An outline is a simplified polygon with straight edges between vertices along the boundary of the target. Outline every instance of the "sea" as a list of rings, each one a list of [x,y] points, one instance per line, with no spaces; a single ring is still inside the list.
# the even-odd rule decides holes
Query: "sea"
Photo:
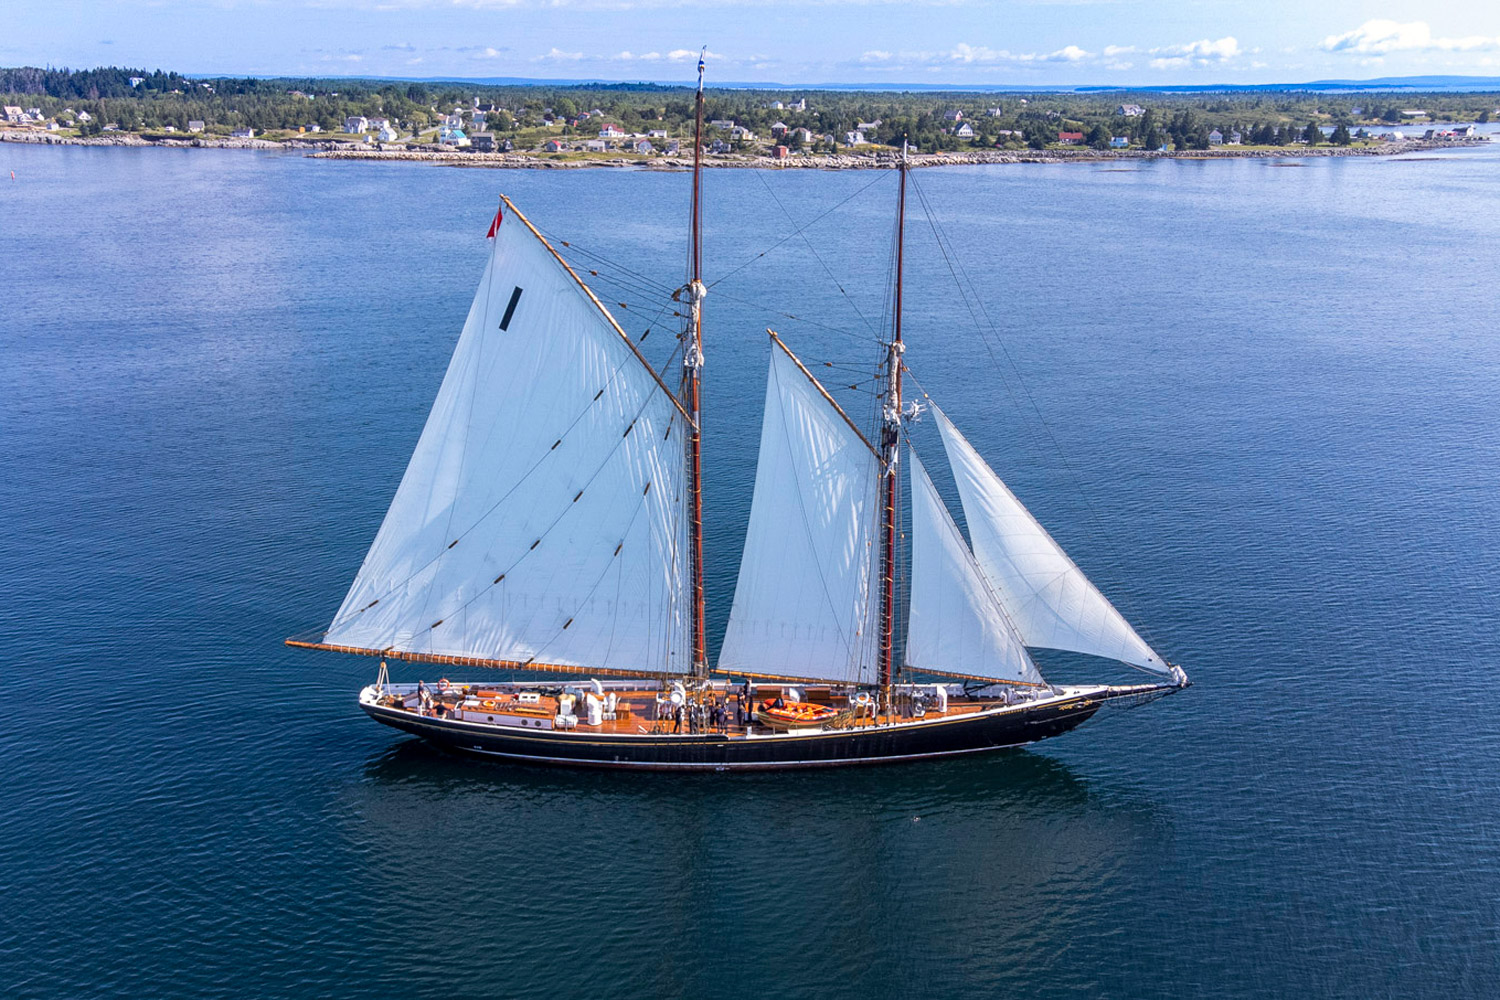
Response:
[[[355,702],[376,661],[286,648],[281,640],[329,621],[361,562],[422,427],[486,259],[485,233],[504,191],[578,267],[658,365],[678,346],[668,295],[685,281],[688,174],[618,169],[500,171],[230,150],[0,147],[0,992],[12,998],[267,997],[1496,997],[1500,983],[1500,145],[1391,157],[1131,161],[912,170],[902,285],[910,399],[937,402],[1152,645],[1194,679],[1189,690],[1018,752],[881,768],[753,775],[595,773],[457,759],[368,720]],[[772,328],[866,421],[875,416],[874,375],[890,325],[896,172],[705,171],[705,473],[710,647],[724,634],[753,479]],[[1047,676],[1131,683],[1141,675],[1105,661],[1038,653]],[[929,413],[911,417],[912,436],[955,514],[961,517]],[[436,679],[439,668],[393,664],[396,680]]]

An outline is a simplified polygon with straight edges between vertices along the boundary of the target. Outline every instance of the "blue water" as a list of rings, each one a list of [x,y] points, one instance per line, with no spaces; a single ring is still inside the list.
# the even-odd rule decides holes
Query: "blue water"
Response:
[[[681,282],[685,176],[604,171],[499,172],[215,151],[0,147],[0,194],[0,657],[6,703],[0,729],[0,992],[13,997],[470,996],[553,997],[1213,996],[1492,997],[1500,987],[1500,726],[1493,702],[1500,651],[1500,339],[1500,150],[1426,158],[1152,163],[1124,173],[1086,164],[919,171],[914,180],[978,293],[960,296],[915,193],[908,254],[908,360],[917,377],[1145,634],[1199,682],[1189,692],[1011,756],[845,773],[718,777],[571,773],[452,760],[367,720],[353,702],[374,663],[282,648],[282,637],[328,620],[359,563],[413,447],[484,260],[484,228],[503,189],[544,229],[610,261],[595,283],[631,329],[646,329],[656,286]],[[868,378],[885,305],[894,175],[716,171],[706,178],[710,280],[808,224],[807,232],[717,283],[708,301],[707,444],[711,630],[722,633],[750,489],[770,324],[835,384]],[[857,417],[870,414],[869,394],[842,390]],[[1131,674],[1091,663],[1089,676],[1125,681]],[[658,362],[673,344],[666,334],[645,342]]]

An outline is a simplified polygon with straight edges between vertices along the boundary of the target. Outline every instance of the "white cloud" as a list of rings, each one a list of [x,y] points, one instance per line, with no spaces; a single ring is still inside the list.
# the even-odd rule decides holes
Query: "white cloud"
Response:
[[[1158,47],[1148,51],[1157,58],[1150,59],[1150,66],[1155,69],[1168,70],[1221,65],[1234,59],[1244,53],[1235,37],[1228,36],[1215,40],[1205,39],[1178,45]]]
[[[1428,23],[1421,21],[1401,23],[1392,20],[1374,19],[1366,22],[1352,31],[1326,37],[1319,47],[1329,52],[1379,56],[1398,51],[1469,51],[1500,48],[1500,37],[1468,36],[1457,38],[1434,38]]]
[[[859,58],[859,63],[868,64],[885,63],[893,60],[893,55],[890,51],[876,50],[870,50],[863,53]]]
[[[573,62],[580,61],[584,58],[584,54],[581,52],[572,53],[563,51],[554,46],[549,52],[544,55],[536,57],[533,61]]]

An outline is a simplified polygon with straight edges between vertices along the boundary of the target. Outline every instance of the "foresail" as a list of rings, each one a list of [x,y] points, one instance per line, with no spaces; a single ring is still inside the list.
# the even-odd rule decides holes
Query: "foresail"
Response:
[[[747,535],[732,610],[717,666],[719,672],[822,679],[845,682],[872,682],[877,668],[874,587],[878,464],[874,453],[788,355],[777,346],[772,348],[757,471]]]
[[[957,483],[975,558],[1014,627],[1027,646],[1074,651],[1113,659],[1164,674],[1169,668],[1073,562],[937,407],[933,408]]]
[[[956,524],[914,451],[909,451],[911,462],[912,518],[910,599],[905,656],[906,665],[919,670],[1034,684],[1045,683],[978,567]]]
[[[593,300],[518,214],[508,212],[495,231],[493,250],[437,398],[385,520],[324,642],[350,647],[621,670],[685,672],[690,667],[685,588],[684,421],[673,400]]]

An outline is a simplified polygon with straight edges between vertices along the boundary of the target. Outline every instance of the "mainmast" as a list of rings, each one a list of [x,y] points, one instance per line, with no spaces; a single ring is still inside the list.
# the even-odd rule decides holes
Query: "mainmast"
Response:
[[[689,557],[693,604],[690,629],[694,675],[701,677],[707,676],[702,526],[700,379],[703,362],[701,335],[701,304],[707,292],[702,280],[701,217],[701,181],[702,131],[704,115],[704,57],[700,54],[695,118],[690,220],[690,249],[688,294],[689,312],[682,384],[682,397],[691,418],[688,434],[688,474],[690,497],[690,526]]]
[[[895,612],[896,514],[900,449],[901,397],[901,358],[905,348],[902,339],[902,287],[904,256],[904,217],[907,167],[906,146],[904,141],[899,170],[898,217],[894,299],[893,337],[888,346],[886,362],[888,384],[886,390],[881,434],[882,484],[882,509],[880,655],[880,699],[885,712],[889,714],[892,708],[891,691],[893,667]]]

